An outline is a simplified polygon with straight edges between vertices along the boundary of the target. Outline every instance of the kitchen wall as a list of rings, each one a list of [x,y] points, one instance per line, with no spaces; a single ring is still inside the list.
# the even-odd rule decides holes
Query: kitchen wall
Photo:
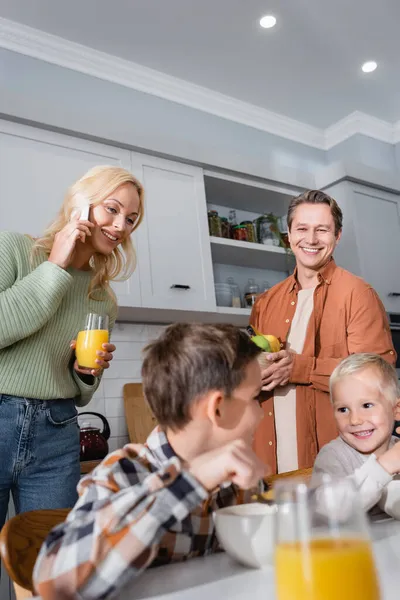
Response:
[[[12,116],[43,124],[51,128],[58,128],[137,148],[203,164],[210,165],[267,178],[282,168],[291,168],[310,173],[318,166],[325,164],[325,155],[323,151],[242,125],[222,118],[116,84],[0,48],[0,113],[8,117]]]
[[[191,108],[7,50],[0,49],[0,116],[101,140],[123,147],[142,150],[204,165],[210,165],[259,177],[279,180],[283,169],[293,169],[307,176],[304,186],[309,187],[309,179],[319,167],[338,160],[353,160],[394,173],[400,164],[400,143],[396,147],[358,134],[327,152],[285,139]],[[87,409],[104,413],[110,422],[112,432],[110,450],[120,446],[128,440],[123,407],[122,388],[124,383],[140,381],[141,351],[144,345],[159,334],[162,327],[151,325],[117,324],[113,336],[117,349],[112,366],[105,374],[100,388]]]
[[[157,325],[122,323],[116,323],[112,336],[112,341],[117,347],[113,360],[109,369],[105,371],[100,387],[87,407],[80,408],[78,412],[91,411],[98,412],[105,415],[110,424],[111,432],[109,443],[110,452],[129,442],[125,417],[123,399],[123,387],[125,383],[141,382],[140,374],[142,362],[142,349],[151,341],[160,335],[164,329],[165,325]],[[101,421],[89,415],[85,415],[79,418],[80,425],[87,420],[96,426],[101,426]]]
[[[338,144],[327,152],[327,160],[329,164],[338,161],[354,161],[384,171],[397,172],[400,165],[400,150],[396,155],[396,150],[397,146],[375,139],[363,135],[357,134]]]
[[[400,143],[394,145],[359,134],[352,136],[327,152],[243,125],[176,103],[17,53],[0,48],[0,116],[41,124],[52,129],[58,128],[136,149],[140,149],[202,164],[215,166],[269,179],[282,168],[291,168],[312,174],[317,168],[335,161],[346,159],[394,172],[400,165]]]

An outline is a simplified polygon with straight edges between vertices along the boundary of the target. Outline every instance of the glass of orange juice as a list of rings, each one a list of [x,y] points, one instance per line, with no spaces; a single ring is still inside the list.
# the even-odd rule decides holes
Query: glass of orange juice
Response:
[[[283,481],[276,484],[276,494],[277,510],[276,514],[275,579],[278,600],[354,600],[359,597],[365,600],[380,600],[380,594],[365,514],[359,502],[355,488],[350,480],[333,480],[329,477],[324,477],[316,486],[308,486],[300,480]]]
[[[99,365],[95,362],[98,359],[97,352],[102,350],[102,344],[109,342],[109,332],[108,327],[109,321],[108,316],[89,313],[86,317],[85,328],[78,333],[75,352],[79,368],[99,369]]]

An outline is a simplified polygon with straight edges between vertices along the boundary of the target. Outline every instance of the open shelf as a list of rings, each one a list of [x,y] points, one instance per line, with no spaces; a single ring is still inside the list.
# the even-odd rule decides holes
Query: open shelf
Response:
[[[244,267],[274,270],[286,272],[292,269],[293,263],[293,257],[280,247],[240,241],[210,236],[212,256],[214,262]]]
[[[242,179],[235,177],[224,177],[205,173],[204,179],[206,193],[207,203],[231,208],[241,210],[263,214],[267,212],[272,212],[278,216],[285,215],[290,202],[293,197],[299,193],[298,191],[292,191],[287,187],[282,187],[274,185],[258,184],[254,181],[248,182]]]

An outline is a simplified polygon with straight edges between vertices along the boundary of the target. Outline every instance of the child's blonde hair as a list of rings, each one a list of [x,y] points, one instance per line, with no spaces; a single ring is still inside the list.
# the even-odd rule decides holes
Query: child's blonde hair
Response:
[[[368,368],[373,368],[377,371],[379,378],[378,384],[382,394],[389,398],[394,405],[396,404],[400,395],[400,391],[397,373],[393,366],[379,355],[368,353],[353,354],[344,359],[334,370],[330,378],[330,391],[332,399],[332,391],[335,383],[347,376],[359,372]]]
[[[97,166],[92,168],[68,189],[62,206],[57,217],[45,231],[42,237],[36,240],[33,250],[34,254],[39,248],[49,255],[53,246],[55,235],[67,225],[76,209],[82,209],[82,199],[95,207],[108,197],[118,188],[122,185],[130,183],[134,186],[138,193],[140,202],[138,217],[134,224],[133,231],[139,226],[143,219],[144,213],[144,190],[142,184],[128,171],[118,166]],[[91,259],[90,263],[94,273],[88,292],[89,297],[93,298],[96,291],[106,290],[114,297],[108,281],[116,280],[120,281],[128,279],[132,274],[136,266],[136,254],[130,237],[127,237],[121,244],[123,251],[118,247],[108,256],[96,253]]]

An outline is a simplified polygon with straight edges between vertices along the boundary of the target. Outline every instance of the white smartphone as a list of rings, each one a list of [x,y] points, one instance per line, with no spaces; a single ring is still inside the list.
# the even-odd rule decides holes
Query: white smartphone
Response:
[[[71,220],[80,212],[79,220],[88,220],[89,218],[89,213],[90,207],[91,206],[87,205],[82,208],[83,209],[78,208],[74,209],[71,214]]]
[[[91,206],[87,205],[83,208],[82,208],[79,220],[83,220],[87,221],[89,218],[89,213],[90,207]]]

